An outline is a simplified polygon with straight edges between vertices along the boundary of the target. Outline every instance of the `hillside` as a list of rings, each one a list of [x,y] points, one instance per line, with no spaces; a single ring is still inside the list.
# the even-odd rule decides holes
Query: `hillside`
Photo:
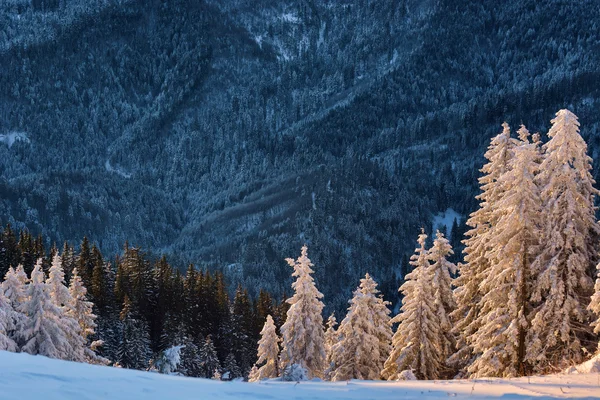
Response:
[[[474,400],[496,398],[511,400],[538,398],[548,399],[561,398],[598,398],[599,389],[596,373],[537,377],[508,380],[494,379],[477,380],[389,382],[353,381],[336,383],[326,382],[313,382],[289,383],[270,381],[261,383],[221,382],[197,378],[188,378],[53,360],[44,357],[4,352],[0,352],[0,399],[37,400],[41,398],[49,400],[74,398],[123,400],[175,398],[179,400],[194,399],[315,399],[396,399],[400,397],[407,399],[427,399],[468,398]]]
[[[600,10],[594,1],[568,2],[564,0],[466,3],[461,1],[268,1],[82,1],[12,0],[0,4],[0,138],[25,138],[0,144],[0,221],[47,235],[50,241],[80,241],[84,234],[96,240],[105,253],[118,252],[126,240],[177,260],[225,270],[231,283],[280,294],[290,286],[289,271],[282,259],[294,256],[303,243],[309,243],[319,285],[332,309],[343,309],[358,278],[368,271],[381,283],[386,297],[394,301],[403,257],[412,252],[419,227],[430,228],[435,217],[451,209],[463,217],[473,210],[477,176],[485,146],[505,117],[515,129],[521,122],[544,133],[556,109],[569,108],[579,116],[593,158],[600,153],[598,101]]]

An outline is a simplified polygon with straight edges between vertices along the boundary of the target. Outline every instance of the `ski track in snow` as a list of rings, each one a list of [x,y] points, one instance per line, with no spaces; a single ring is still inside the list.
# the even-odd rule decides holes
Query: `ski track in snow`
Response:
[[[600,375],[596,373],[546,376],[505,380],[492,379],[443,381],[416,381],[394,382],[353,381],[332,383],[328,382],[292,382],[264,381],[260,383],[222,382],[203,379],[162,375],[154,373],[75,363],[49,359],[44,357],[4,352],[0,351],[0,400],[55,400],[70,399],[101,400],[172,399],[181,400],[222,399],[226,400],[243,399],[305,399],[324,400],[353,399],[357,400],[380,399],[446,399],[450,398],[475,400],[493,398],[505,400],[570,398],[589,399],[600,399]]]

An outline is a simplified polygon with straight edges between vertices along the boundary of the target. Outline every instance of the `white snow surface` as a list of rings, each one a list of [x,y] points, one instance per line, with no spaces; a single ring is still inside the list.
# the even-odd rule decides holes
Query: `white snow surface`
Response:
[[[390,382],[354,381],[332,383],[328,382],[290,382],[264,381],[260,383],[222,382],[196,378],[188,378],[138,371],[55,360],[42,357],[0,351],[0,400],[57,400],[70,399],[103,400],[172,399],[183,400],[222,399],[226,400],[283,399],[287,400],[300,399],[328,400],[351,399],[359,400],[378,399],[436,399],[461,398],[473,400],[493,398],[507,400],[541,398],[545,400],[557,398],[600,398],[600,375],[596,373],[546,376],[514,379],[494,379],[439,381],[412,381]]]

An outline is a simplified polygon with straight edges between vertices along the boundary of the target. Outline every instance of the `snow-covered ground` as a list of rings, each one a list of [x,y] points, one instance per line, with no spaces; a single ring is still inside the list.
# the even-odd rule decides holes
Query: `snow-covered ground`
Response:
[[[229,400],[250,399],[286,400],[301,399],[329,400],[350,399],[362,400],[373,399],[432,399],[465,398],[471,399],[500,398],[504,400],[514,400],[534,398],[600,398],[600,373],[590,373],[537,377],[508,380],[493,379],[485,380],[380,382],[355,381],[334,383],[318,382],[285,383],[272,381],[259,383],[223,382],[163,375],[152,373],[52,360],[44,357],[10,353],[0,351],[0,400],[61,400],[65,399],[98,400],[174,399],[178,400],[221,399]]]

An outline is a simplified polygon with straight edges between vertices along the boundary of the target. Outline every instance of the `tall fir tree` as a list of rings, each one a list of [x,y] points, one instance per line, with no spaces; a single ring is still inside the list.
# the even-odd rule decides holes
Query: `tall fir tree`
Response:
[[[62,255],[61,257],[63,269],[65,276],[65,281],[67,285],[70,284],[70,280],[72,275],[73,270],[76,265],[76,259],[74,251],[74,247],[70,246],[68,242],[64,242],[63,247]]]
[[[498,184],[503,186],[501,197],[496,201],[494,235],[489,241],[490,249],[488,257],[490,264],[489,272],[479,285],[483,295],[479,306],[480,312],[477,323],[479,329],[468,338],[476,352],[481,355],[468,367],[469,375],[475,377],[495,376],[504,377],[511,377],[523,375],[529,372],[525,364],[525,354],[527,346],[526,335],[529,329],[529,301],[532,277],[530,266],[538,251],[539,220],[542,210],[538,187],[534,180],[538,172],[538,166],[535,161],[537,152],[535,145],[529,142],[529,133],[523,125],[518,132],[522,143],[514,149],[514,156],[511,160],[509,169],[498,180]]]
[[[126,294],[122,311],[120,316],[121,320],[121,339],[117,353],[117,362],[124,368],[144,370],[148,368],[152,354],[150,346],[150,341],[147,324],[138,315],[127,295]]]
[[[91,282],[94,265],[93,263],[92,254],[89,241],[87,237],[84,237],[80,246],[80,251],[76,259],[75,267],[77,268],[82,279],[85,287],[91,287]]]
[[[278,360],[279,354],[279,345],[280,339],[277,334],[274,322],[271,316],[267,315],[264,326],[260,333],[261,337],[258,343],[258,351],[257,353],[258,359],[249,377],[249,382],[254,382],[279,376]]]
[[[52,262],[46,282],[52,300],[57,307],[67,307],[71,302],[70,294],[65,284],[64,275],[61,258],[57,253],[52,259]]]
[[[474,360],[478,355],[473,352],[472,344],[466,339],[479,329],[479,307],[482,294],[480,290],[480,284],[487,275],[490,267],[489,256],[489,242],[494,235],[493,230],[497,217],[494,212],[496,204],[502,193],[502,187],[498,183],[498,178],[508,170],[516,142],[510,136],[510,127],[504,122],[502,132],[492,139],[487,151],[484,156],[488,162],[481,168],[482,176],[478,179],[482,193],[476,197],[479,201],[479,208],[470,215],[467,224],[471,229],[466,232],[464,255],[464,263],[458,265],[459,275],[454,281],[455,290],[456,310],[450,315],[453,322],[453,332],[457,339],[457,351],[448,359],[448,363],[456,369],[462,370]]]
[[[338,381],[356,379],[378,380],[386,359],[389,355],[392,333],[387,305],[378,295],[377,284],[367,273],[350,301],[350,305],[347,315],[342,321],[337,331],[340,339],[332,348],[332,359],[333,367],[331,373],[331,380]]]
[[[87,289],[85,288],[76,268],[72,271],[72,279],[69,287],[70,303],[68,306],[67,315],[77,321],[80,328],[80,333],[86,345],[85,349],[85,354],[88,361],[94,361],[98,359],[90,347],[91,345],[89,338],[95,334],[96,322],[95,324],[96,317],[93,313],[93,303],[86,300]]]
[[[392,349],[381,374],[385,379],[394,380],[398,378],[398,374],[405,370],[413,370],[415,375],[420,379],[437,379],[444,360],[441,359],[440,324],[436,311],[434,300],[431,269],[428,259],[428,252],[425,246],[427,237],[423,230],[418,239],[419,246],[411,258],[411,263],[414,267],[413,271],[407,275],[406,281],[400,288],[404,296],[401,311],[390,323],[399,323],[397,330],[392,339]]]
[[[151,333],[152,348],[155,353],[161,352],[167,348],[164,344],[164,339],[166,319],[170,314],[172,304],[173,290],[172,286],[173,274],[172,268],[167,261],[166,256],[162,256],[155,265],[153,271],[154,286],[155,290],[153,303],[155,304],[154,310],[151,314],[151,319],[150,323]]]
[[[192,341],[188,339],[185,344],[185,346],[182,350],[181,355],[181,362],[178,367],[177,371],[186,376],[193,377],[203,377],[202,365],[202,361],[200,355],[200,350],[196,344]]]
[[[541,240],[544,245],[539,255],[532,264],[532,273],[536,277],[531,298],[535,305],[528,338],[531,344],[528,348],[526,357],[534,366],[536,372],[543,372],[551,367],[559,368],[582,361],[584,341],[591,333],[587,320],[588,316],[586,308],[593,290],[592,272],[598,260],[597,250],[598,226],[595,216],[594,198],[598,194],[591,173],[591,159],[587,154],[587,145],[579,133],[579,123],[576,116],[568,110],[559,110],[552,122],[552,126],[548,133],[550,139],[544,146],[545,153],[537,180],[541,191],[540,195],[543,206]]]
[[[207,378],[212,378],[215,374],[220,373],[221,367],[220,362],[218,358],[214,344],[209,335],[205,341],[200,351],[199,357],[201,361],[201,365],[202,377]]]
[[[232,380],[237,379],[243,377],[242,372],[238,365],[236,360],[234,354],[230,352],[225,358],[223,366],[223,373],[222,380]]]
[[[236,359],[245,377],[249,372],[256,359],[256,345],[257,339],[254,334],[255,324],[253,316],[253,308],[247,291],[240,286],[238,286],[234,300],[232,309],[231,322],[233,351],[236,356]]]
[[[289,258],[285,260],[294,270],[292,275],[297,280],[291,285],[295,292],[293,296],[287,301],[290,305],[285,322],[281,328],[282,336],[282,346],[280,366],[284,374],[289,367],[290,372],[293,365],[297,364],[306,369],[309,377],[322,377],[325,366],[325,357],[324,336],[322,310],[324,306],[321,300],[323,296],[317,289],[311,275],[314,271],[310,269],[313,265],[307,254],[308,250],[305,244],[301,250],[301,256],[295,261]]]
[[[31,276],[32,271],[36,262],[34,241],[33,238],[29,232],[25,230],[22,230],[19,235],[18,247],[18,251],[20,254],[20,264],[22,265],[27,276]]]
[[[324,372],[324,376],[325,380],[331,380],[331,373],[333,369],[332,357],[333,355],[333,347],[339,340],[339,335],[336,328],[337,324],[337,320],[333,312],[328,318],[326,325],[327,327],[324,336],[324,342],[326,354],[326,368]]]
[[[444,365],[448,357],[453,353],[455,344],[454,338],[452,332],[452,324],[450,319],[450,315],[456,307],[452,286],[452,279],[451,274],[456,274],[456,265],[447,260],[453,255],[453,250],[447,238],[438,230],[433,245],[429,252],[428,258],[431,264],[430,268],[431,272],[434,297],[434,303],[438,319],[440,323],[440,338],[441,352],[440,357]]]

